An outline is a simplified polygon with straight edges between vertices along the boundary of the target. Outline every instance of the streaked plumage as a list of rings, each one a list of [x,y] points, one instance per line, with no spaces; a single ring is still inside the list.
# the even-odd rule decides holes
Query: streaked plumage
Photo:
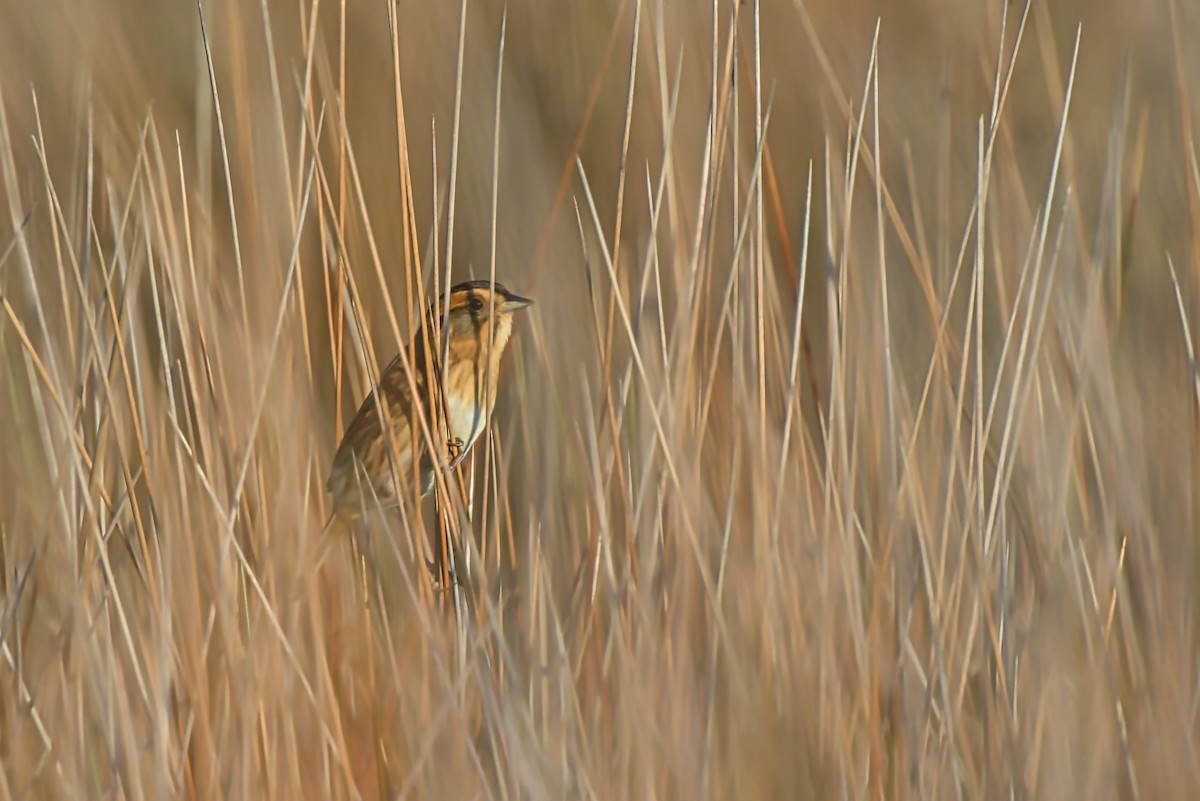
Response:
[[[349,424],[338,447],[326,486],[333,499],[333,517],[351,521],[365,509],[375,508],[375,495],[384,509],[398,505],[401,496],[413,493],[413,452],[418,453],[418,491],[424,496],[434,484],[434,461],[429,457],[425,434],[417,415],[432,402],[426,386],[430,371],[426,367],[424,339],[435,318],[440,322],[445,307],[433,304],[414,343],[412,371],[421,407],[412,403],[412,386],[399,354],[381,373],[378,391],[387,405],[387,420],[395,442],[398,476],[407,484],[398,493],[389,464],[388,444],[374,392],[368,395]],[[511,335],[513,315],[533,302],[512,293],[498,283],[493,286],[487,281],[473,281],[454,285],[449,294],[449,356],[441,385],[446,391],[445,407],[451,455],[461,459],[479,437],[494,405],[500,360]],[[489,325],[494,327],[489,352]],[[431,352],[439,343],[430,342]]]

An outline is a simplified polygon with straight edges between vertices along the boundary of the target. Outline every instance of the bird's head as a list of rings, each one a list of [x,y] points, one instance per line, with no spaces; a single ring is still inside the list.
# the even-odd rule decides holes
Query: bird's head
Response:
[[[451,363],[463,361],[479,365],[489,363],[496,366],[511,335],[514,314],[534,304],[532,300],[517,295],[498,283],[494,284],[487,280],[474,280],[454,285],[448,294],[448,332]],[[432,311],[438,316],[437,324],[442,325],[446,307],[438,303]],[[481,358],[490,346],[492,350],[490,359]]]

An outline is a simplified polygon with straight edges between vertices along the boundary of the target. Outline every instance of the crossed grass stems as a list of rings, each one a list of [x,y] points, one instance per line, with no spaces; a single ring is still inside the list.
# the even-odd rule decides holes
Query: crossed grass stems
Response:
[[[982,320],[983,284],[980,275],[984,258],[988,185],[999,124],[1029,10],[1027,5],[1006,60],[1004,46],[999,49],[995,98],[988,120],[980,128],[979,188],[962,240],[947,298],[954,295],[965,270],[969,270],[969,295],[973,300],[964,344],[949,336],[950,306],[939,299],[919,244],[912,237],[886,184],[879,179],[878,66],[873,48],[861,103],[851,104],[828,68],[826,76],[848,121],[846,167],[839,206],[837,177],[828,156],[824,165],[824,190],[828,215],[825,246],[830,273],[825,285],[831,316],[828,346],[831,366],[827,393],[821,390],[803,313],[809,238],[808,229],[813,184],[811,168],[808,175],[804,238],[799,259],[794,262],[784,223],[785,218],[767,138],[771,100],[763,100],[757,63],[739,65],[739,73],[754,75],[755,145],[744,201],[737,218],[733,264],[723,287],[713,284],[718,256],[710,245],[721,183],[716,179],[732,167],[734,175],[743,175],[735,147],[730,153],[723,145],[737,127],[738,87],[733,78],[735,59],[749,60],[748,51],[735,45],[732,30],[723,50],[724,61],[714,58],[714,106],[704,158],[703,179],[693,241],[686,250],[698,276],[684,294],[679,319],[692,319],[692,326],[680,325],[661,337],[668,374],[681,371],[679,354],[698,354],[702,303],[716,294],[719,301],[718,324],[711,342],[719,342],[728,331],[731,342],[751,331],[757,384],[752,394],[762,438],[768,422],[766,337],[780,334],[768,325],[765,311],[756,316],[748,330],[738,316],[734,295],[743,291],[743,266],[749,266],[749,284],[761,311],[769,308],[769,278],[766,234],[772,222],[795,297],[795,322],[788,342],[786,415],[776,480],[783,483],[795,428],[808,451],[800,455],[805,467],[822,464],[822,450],[827,471],[823,485],[826,503],[846,517],[841,524],[847,532],[856,528],[850,517],[854,505],[848,494],[839,502],[837,492],[851,492],[846,481],[840,488],[834,470],[850,467],[848,416],[841,406],[846,396],[848,357],[844,345],[847,308],[855,306],[847,282],[851,210],[860,165],[874,182],[876,216],[881,238],[885,221],[898,238],[929,307],[930,319],[936,321],[936,348],[924,381],[913,425],[906,442],[897,423],[899,400],[895,395],[897,383],[890,364],[884,364],[888,437],[884,464],[890,472],[886,484],[896,490],[896,505],[914,490],[908,468],[928,399],[949,387],[958,414],[954,434],[966,436],[973,447],[970,456],[979,458],[995,476],[989,497],[981,485],[974,494],[980,535],[965,542],[966,554],[981,566],[991,564],[997,549],[1006,550],[1010,544],[999,539],[1000,520],[1007,507],[1020,518],[1027,518],[1026,503],[1012,495],[1024,485],[1012,477],[1018,468],[1013,455],[1015,431],[1019,429],[1035,366],[1033,356],[1040,341],[1050,307],[1048,289],[1052,284],[1063,228],[1052,233],[1050,210],[1054,205],[1079,43],[1077,36],[1062,105],[1062,118],[1049,187],[1017,292],[1002,347],[1001,365],[1013,354],[1016,366],[1009,399],[1017,399],[1002,418],[999,382],[990,400],[983,391]],[[635,385],[653,393],[655,386],[639,334],[651,283],[662,284],[655,248],[647,247],[636,304],[632,300],[629,269],[622,270],[621,230],[626,176],[625,171],[638,61],[641,2],[633,3],[633,40],[630,50],[628,97],[623,139],[616,219],[612,235],[606,237],[582,161],[578,157],[579,141],[563,173],[554,209],[526,282],[531,285],[539,275],[551,229],[571,186],[577,186],[575,213],[584,262],[601,376],[596,380],[603,393],[598,428],[588,432],[592,453],[598,455],[606,437],[610,446],[609,469],[597,472],[601,497],[612,497],[630,483],[619,453],[626,400]],[[296,233],[266,364],[272,364],[281,338],[286,310],[293,291],[303,296],[303,286],[294,280],[298,271],[301,233],[314,205],[318,216],[323,258],[332,254],[337,268],[323,270],[326,311],[333,341],[334,376],[339,400],[344,379],[343,331],[348,330],[373,385],[378,377],[369,327],[365,324],[355,272],[346,266],[348,249],[344,240],[348,180],[361,209],[376,275],[383,287],[383,269],[366,211],[352,145],[340,108],[337,113],[338,175],[330,177],[322,160],[314,155],[302,160],[304,177],[298,203],[291,184],[288,192]],[[464,558],[482,563],[489,550],[490,502],[503,507],[499,473],[505,454],[502,440],[491,431],[484,450],[482,509],[479,516],[482,543],[476,552],[472,538],[464,535],[475,521],[476,458],[472,458],[469,471],[438,476],[436,514],[442,587],[458,586],[455,549],[464,548]],[[453,262],[455,201],[465,25],[465,14],[459,37],[449,190],[444,213],[447,227],[444,259],[439,260],[438,248],[426,245],[424,261],[418,247],[414,187],[408,169],[403,109],[397,81],[398,133],[402,168],[405,289],[409,308],[423,308],[426,295],[436,297],[449,282],[449,267]],[[206,486],[215,507],[221,510],[227,539],[222,554],[232,553],[239,565],[241,577],[266,611],[314,706],[317,698],[256,575],[254,555],[245,553],[235,533],[254,447],[253,432],[238,465],[232,501],[222,500],[215,487]],[[984,615],[994,647],[989,675],[1010,708],[1016,703],[1014,649],[1007,643],[1009,598],[1020,593],[1011,584],[999,588],[995,610]],[[62,375],[52,350],[43,361],[21,317],[5,298],[3,308],[43,391],[63,417],[69,417],[71,393],[60,391],[51,376]],[[721,603],[729,538],[727,528],[716,573],[708,569],[695,522],[684,507],[681,524],[684,539],[695,553],[717,630],[726,629]],[[611,549],[607,552],[596,533],[576,570],[576,608],[595,598],[603,572],[610,572]],[[667,479],[681,496],[687,495],[661,403],[650,403],[648,413]],[[136,537],[121,536],[138,563],[149,566],[155,563],[148,542],[150,535],[133,499],[105,498],[116,528],[123,509],[133,517]],[[77,327],[80,339],[91,342],[95,374],[104,382],[104,395],[111,403],[118,389],[108,384],[108,372],[101,368],[101,321],[87,303],[82,303],[83,315]],[[307,113],[304,136],[312,153],[317,153],[327,109],[312,102],[308,82],[311,63],[306,64],[304,96]],[[650,242],[656,242],[662,200],[669,192],[671,159],[665,159],[655,182],[647,172],[647,192],[653,197]],[[127,377],[130,373],[119,323],[126,309],[106,292],[103,311],[111,318],[116,342],[112,359],[120,361]],[[229,194],[228,207],[235,209],[217,82],[210,55],[209,64]],[[799,367],[802,358],[817,422],[810,430],[797,413],[797,394],[805,382]],[[44,144],[39,143],[39,153],[46,176],[47,210],[58,225],[67,228],[54,186],[50,182]],[[492,198],[492,252],[489,274],[495,278],[496,201],[500,143],[498,134],[494,140]],[[137,163],[150,171],[153,160],[146,147],[159,148],[158,132],[147,117]],[[702,432],[715,402],[711,379],[704,386],[695,414]],[[501,619],[486,593],[481,595],[477,615],[485,630]],[[460,622],[460,658],[466,659],[466,601],[455,592],[453,604]],[[429,444],[444,442],[442,415],[435,415],[421,425]],[[672,93],[669,105],[664,101],[664,143],[668,148],[672,139],[677,95]],[[80,261],[71,257],[68,271],[82,300],[88,283]],[[21,698],[29,707],[49,753],[51,744],[31,695],[22,684]],[[123,453],[120,462],[127,487],[135,486],[141,467]],[[881,246],[879,253],[880,280],[883,286],[881,316],[887,321],[888,275]],[[443,214],[437,198],[436,153],[433,158],[435,181],[432,242],[441,242],[438,221]],[[82,465],[92,466],[94,455],[84,438],[76,436],[73,445]],[[931,693],[940,688],[943,708],[954,706],[947,696],[948,679],[944,675],[930,678]],[[1105,604],[1105,638],[1111,633],[1117,601],[1116,587]],[[92,543],[90,553],[103,561],[106,580],[116,585],[104,546]],[[1173,278],[1176,295],[1190,350],[1190,332],[1178,280]],[[366,601],[368,560],[364,549],[356,554]],[[231,213],[240,287],[244,286],[235,212]],[[336,754],[343,748],[329,725],[323,723],[323,735]],[[385,294],[386,308],[397,341],[403,341],[395,313]],[[619,17],[610,37],[606,59],[612,56],[622,23]],[[413,542],[413,529],[422,530],[419,508],[414,527],[404,518],[405,534]],[[771,516],[778,523],[783,494],[781,485],[775,487],[776,506]],[[256,430],[267,398],[264,385],[254,417]],[[533,330],[535,352],[544,352],[541,330]],[[618,356],[618,328],[628,349],[627,359]],[[875,556],[886,564],[895,536],[885,539],[887,551]],[[503,23],[496,74],[503,75]],[[702,373],[712,377],[717,371],[716,353]],[[14,656],[5,641],[3,654],[10,667],[15,669]],[[133,398],[142,388],[129,387],[131,410],[142,407]],[[629,548],[630,571],[637,575],[636,551]],[[309,371],[313,362],[307,335],[303,339]],[[1125,275],[1127,254],[1122,251],[1118,263],[1121,276]],[[682,59],[676,62],[674,86],[678,90]],[[589,109],[595,106],[599,76],[590,96]],[[496,120],[502,107],[499,81],[496,98]],[[998,449],[994,443],[995,425],[1003,431]],[[1035,567],[1041,560],[1029,553],[1024,562]],[[580,127],[580,138],[586,133],[590,109]],[[974,385],[974,408],[965,403]],[[722,638],[713,639],[712,662]],[[182,447],[191,452],[178,422]],[[1132,226],[1132,211],[1128,211],[1123,228]],[[1069,382],[1079,379],[1070,369],[1064,373]],[[929,554],[921,553],[929,579]],[[890,337],[891,323],[884,322],[884,338]],[[15,238],[0,266],[17,246]],[[738,340],[730,348],[740,350],[746,341]],[[1069,343],[1059,342],[1060,351],[1069,352]],[[1026,519],[1017,530],[1028,531],[1030,525]],[[1033,540],[1026,539],[1025,547],[1033,549]],[[499,543],[491,551],[499,559]],[[831,211],[841,208],[841,220]],[[1089,307],[1099,313],[1102,303]],[[25,582],[17,582],[18,595]],[[164,351],[163,364],[171,363]],[[15,611],[15,600],[7,611]],[[517,552],[510,540],[510,552]],[[504,516],[511,520],[511,509]]]

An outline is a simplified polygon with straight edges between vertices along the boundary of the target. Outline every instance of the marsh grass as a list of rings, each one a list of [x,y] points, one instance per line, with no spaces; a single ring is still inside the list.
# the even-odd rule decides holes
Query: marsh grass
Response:
[[[0,87],[0,444],[0,798],[1189,798],[1197,792],[1197,375],[1195,354],[1200,174],[1194,149],[1189,9],[1162,2],[1140,22],[1038,2],[979,14],[934,1],[911,4],[912,19],[862,3],[715,3],[706,9],[640,0],[583,8],[238,3],[222,1],[170,12],[114,2],[108,12],[52,4],[13,23]],[[390,356],[411,339],[414,309],[466,276],[495,278],[538,301],[510,348],[494,423],[461,469],[444,475],[433,502],[373,519],[363,537],[324,544],[324,480],[338,435]],[[440,587],[425,565],[440,554]]]

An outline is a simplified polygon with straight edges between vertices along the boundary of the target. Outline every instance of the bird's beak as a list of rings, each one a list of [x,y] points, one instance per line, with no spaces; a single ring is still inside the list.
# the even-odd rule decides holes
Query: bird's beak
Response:
[[[510,294],[499,307],[499,311],[503,313],[512,313],[533,305],[534,301],[530,299]]]

